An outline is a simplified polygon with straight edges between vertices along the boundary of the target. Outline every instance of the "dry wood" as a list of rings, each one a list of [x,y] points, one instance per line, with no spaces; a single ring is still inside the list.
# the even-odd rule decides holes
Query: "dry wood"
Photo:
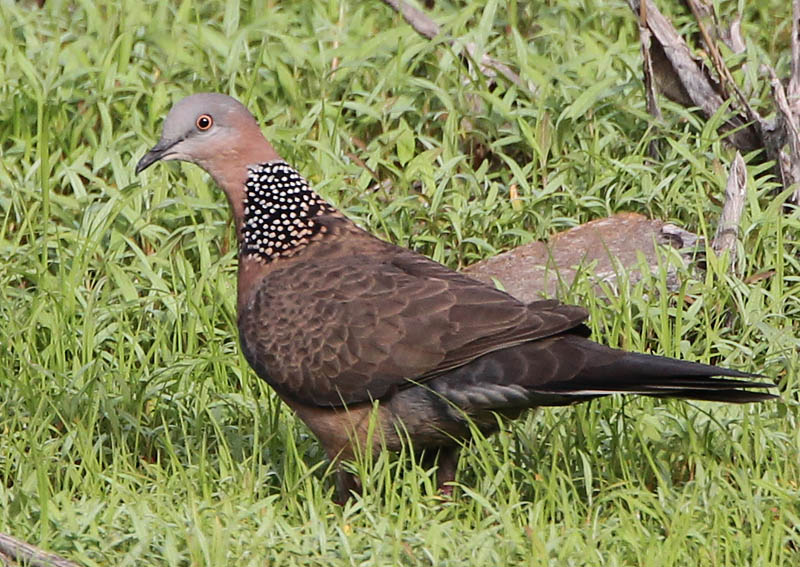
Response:
[[[725,193],[725,200],[716,232],[712,243],[712,247],[718,255],[726,251],[729,253],[729,265],[732,272],[736,264],[736,254],[741,216],[743,211],[746,193],[746,166],[741,155],[738,151],[731,165]]]
[[[640,7],[639,22],[640,42],[642,55],[644,63],[644,80],[647,103],[647,108],[650,115],[660,121],[662,116],[657,100],[657,95],[651,53],[651,34],[647,24],[647,18],[646,3],[642,3]],[[655,159],[661,154],[657,139],[653,139],[650,143],[649,148],[649,155]]]
[[[670,21],[662,14],[651,0],[645,0],[647,17],[646,23],[653,36],[653,44],[650,51],[654,61],[654,73],[657,85],[662,92],[671,99],[685,106],[697,106],[706,117],[710,117],[718,111],[725,101],[718,84],[712,80],[701,60],[695,58]],[[763,148],[762,138],[756,126],[746,124],[754,119],[746,105],[747,115],[734,115],[721,127],[733,145],[745,153]],[[630,6],[638,16],[641,10],[641,0],[627,0]]]
[[[736,82],[730,70],[725,63],[715,42],[712,38],[702,20],[702,11],[698,6],[695,0],[687,0],[692,10],[707,49],[711,55],[712,63],[721,82],[720,91],[725,99],[729,98],[728,89],[732,89],[738,101],[744,112],[744,119],[752,123],[752,128],[759,139],[763,139],[763,131],[764,119],[750,106],[749,101]],[[716,17],[713,6],[706,7]],[[716,37],[724,35],[721,31],[717,31]]]
[[[464,60],[470,67],[473,61],[487,78],[494,79],[498,73],[517,86],[526,89],[532,93],[535,92],[535,86],[529,82],[525,82],[507,65],[483,53],[478,60],[477,55],[478,47],[473,43],[469,42],[464,45]],[[430,40],[438,36],[441,30],[440,26],[431,19],[422,11],[403,0],[381,0],[387,5],[403,16],[406,21],[417,33]],[[447,42],[452,46],[455,42],[451,41]]]
[[[651,60],[644,56],[644,71],[649,109],[651,96],[648,85],[648,74],[653,74],[658,89],[670,99],[688,107],[697,106],[706,117],[711,117],[727,102],[733,114],[719,129],[726,133],[726,139],[743,154],[764,150],[753,157],[757,162],[774,161],[773,172],[785,188],[796,188],[790,200],[796,203],[800,202],[800,111],[800,0],[793,0],[792,45],[792,76],[786,91],[769,65],[763,65],[764,74],[769,74],[777,117],[773,120],[765,120],[751,105],[722,58],[717,43],[721,38],[737,53],[745,50],[738,17],[727,31],[719,23],[713,6],[698,0],[686,0],[696,20],[719,83],[711,76],[701,60],[693,56],[688,47],[667,18],[660,13],[652,0],[628,0],[629,5],[639,18],[640,28],[646,27],[652,34],[652,39],[642,36],[642,42],[650,41],[649,53]],[[703,22],[713,16],[714,25],[710,27]]]
[[[647,18],[646,3],[641,4],[639,24],[641,49],[644,61],[644,69],[645,87],[647,98],[647,107],[650,114],[659,119],[662,117],[657,101],[657,95],[654,82],[652,57],[650,56],[651,34],[647,24]]]
[[[800,138],[798,138],[798,119],[800,115],[800,103],[793,108],[789,100],[795,99],[800,92],[793,93],[793,89],[800,89],[800,39],[800,0],[793,0],[792,75],[789,81],[788,93],[784,92],[783,84],[778,80],[773,68],[765,64],[764,68],[769,75],[773,96],[778,117],[775,121],[766,121],[751,107],[747,99],[734,80],[732,75],[722,59],[718,49],[712,40],[701,19],[701,11],[697,5],[697,0],[687,0],[694,14],[715,68],[722,80],[732,88],[747,117],[760,131],[767,158],[775,161],[775,172],[785,188],[798,186],[790,200],[797,203],[800,198]],[[731,43],[743,52],[745,46],[739,30],[732,25],[730,33]],[[782,149],[788,141],[788,153]],[[724,37],[725,33],[717,32],[718,36]],[[741,22],[738,18],[733,24]],[[713,5],[709,8],[713,12]]]
[[[0,565],[11,567],[18,565],[29,567],[80,567],[78,564],[52,553],[40,549],[23,541],[8,535],[0,533]]]
[[[789,82],[787,107],[789,110],[788,115],[793,119],[789,126],[790,145],[791,151],[789,168],[793,170],[793,179],[795,183],[800,182],[800,144],[797,124],[800,119],[800,0],[794,0],[793,5],[791,49],[792,58],[791,65],[791,77]],[[800,186],[794,190],[792,201],[800,205]],[[784,109],[779,109],[782,114],[787,114]]]
[[[767,71],[770,75],[770,80],[773,96],[778,112],[777,122],[780,126],[777,133],[781,135],[767,150],[772,151],[777,163],[783,185],[787,188],[795,186],[795,190],[791,199],[795,203],[800,203],[800,127],[798,127],[798,117],[791,107],[785,91],[782,84],[771,67],[766,67]],[[783,145],[788,141],[788,154],[782,150]]]
[[[741,31],[741,17],[737,15],[727,29],[723,30],[722,37],[723,42],[729,47],[733,53],[739,54],[745,52],[746,46]],[[743,69],[747,64],[743,64]]]
[[[713,41],[710,34],[703,21],[703,15],[709,11],[710,7],[705,5],[701,7],[696,0],[686,0],[694,16],[703,39],[717,73],[720,80],[719,88],[723,97],[727,99],[729,95],[727,90],[730,85],[735,84],[723,60],[715,41]]]
[[[789,96],[793,98],[800,97],[800,0],[794,0],[793,4],[791,50],[792,61],[791,62],[791,77],[789,83]],[[800,107],[800,100],[795,100],[794,108]],[[795,111],[800,114],[800,110]]]
[[[405,20],[412,26],[414,30],[427,39],[432,39],[440,33],[440,26],[432,20],[423,12],[412,5],[402,0],[383,0],[383,2],[402,15]]]

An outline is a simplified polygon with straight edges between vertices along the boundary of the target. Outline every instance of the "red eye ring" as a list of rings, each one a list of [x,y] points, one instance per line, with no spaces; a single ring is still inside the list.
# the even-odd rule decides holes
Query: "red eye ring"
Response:
[[[206,114],[202,114],[197,118],[196,122],[196,126],[198,130],[202,131],[206,131],[210,129],[213,124],[213,119],[210,115]]]

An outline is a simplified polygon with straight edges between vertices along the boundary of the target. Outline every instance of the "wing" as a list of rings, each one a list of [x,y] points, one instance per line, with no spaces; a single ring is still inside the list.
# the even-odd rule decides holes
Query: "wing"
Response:
[[[313,262],[299,262],[274,271],[266,277],[239,316],[239,328],[244,354],[257,373],[285,396],[320,405],[341,405],[368,401],[458,367],[492,351],[577,328],[588,314],[582,308],[546,301],[525,305],[511,296],[405,249],[387,245],[387,254],[357,255]]]

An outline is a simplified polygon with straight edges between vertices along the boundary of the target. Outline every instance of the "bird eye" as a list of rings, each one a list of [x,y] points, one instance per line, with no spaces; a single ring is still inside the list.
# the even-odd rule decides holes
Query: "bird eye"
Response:
[[[211,116],[207,114],[202,114],[197,118],[196,123],[196,127],[201,131],[207,131],[213,124],[213,120]]]

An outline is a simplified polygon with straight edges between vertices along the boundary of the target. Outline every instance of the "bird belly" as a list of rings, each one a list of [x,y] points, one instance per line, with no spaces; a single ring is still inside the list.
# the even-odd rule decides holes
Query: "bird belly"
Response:
[[[281,398],[311,430],[318,439],[331,459],[352,459],[366,450],[376,454],[383,450],[398,451],[411,440],[410,447],[416,452],[431,448],[439,448],[459,445],[471,435],[470,422],[466,415],[438,394],[423,386],[414,386],[400,391],[375,402],[351,405],[346,407],[328,407],[304,404],[279,392]],[[474,425],[486,435],[497,430],[497,416],[487,410],[481,415],[470,416]]]

